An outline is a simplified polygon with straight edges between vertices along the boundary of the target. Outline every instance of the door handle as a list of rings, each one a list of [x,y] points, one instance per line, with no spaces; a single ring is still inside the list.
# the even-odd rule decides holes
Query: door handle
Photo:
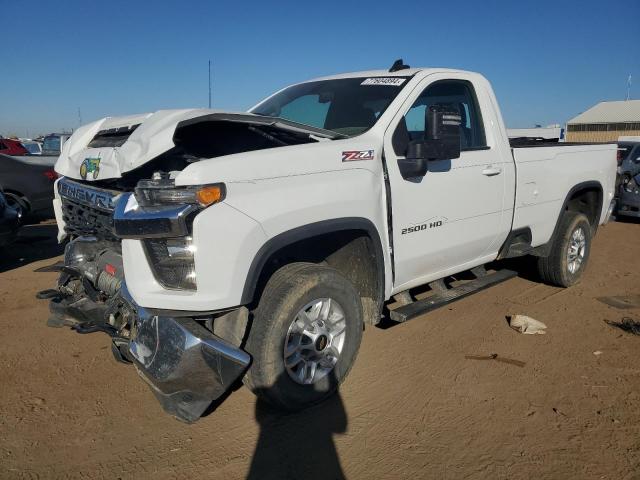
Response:
[[[494,176],[500,174],[503,170],[499,167],[495,167],[490,165],[486,167],[486,168],[482,170],[482,174],[486,176]]]

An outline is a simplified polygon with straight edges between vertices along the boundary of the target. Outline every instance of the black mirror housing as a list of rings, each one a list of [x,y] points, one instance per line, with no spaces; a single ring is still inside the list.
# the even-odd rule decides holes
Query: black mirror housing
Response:
[[[425,133],[426,143],[431,144],[430,160],[456,159],[460,157],[460,134],[461,116],[458,107],[450,104],[438,104],[428,107],[426,114],[426,123],[427,127]]]
[[[425,175],[428,169],[428,162],[426,159],[416,158],[398,158],[398,166],[402,176],[404,179],[415,177],[420,177]]]
[[[405,125],[404,130],[398,129],[394,134],[394,149],[404,143],[406,147],[405,159],[398,159],[398,165],[403,178],[424,176],[428,169],[428,161],[456,159],[460,157],[460,131],[461,117],[458,107],[450,104],[437,104],[429,107],[425,113],[425,123],[426,127],[424,140],[410,140]]]

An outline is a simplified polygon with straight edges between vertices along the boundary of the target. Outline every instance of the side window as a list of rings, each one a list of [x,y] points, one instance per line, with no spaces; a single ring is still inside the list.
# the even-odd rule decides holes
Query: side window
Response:
[[[7,149],[6,145],[4,143],[0,141],[0,150],[4,150]]]
[[[405,121],[410,140],[419,140],[424,139],[426,111],[429,106],[436,104],[447,104],[457,107],[460,112],[462,121],[460,126],[461,150],[467,150],[486,146],[486,142],[481,114],[473,87],[468,81],[447,80],[437,82],[427,87],[405,115]]]

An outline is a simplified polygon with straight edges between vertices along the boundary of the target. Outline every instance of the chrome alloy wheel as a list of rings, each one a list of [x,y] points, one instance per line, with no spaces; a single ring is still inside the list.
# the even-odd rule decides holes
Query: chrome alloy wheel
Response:
[[[335,366],[342,352],[345,341],[346,320],[344,312],[339,303],[329,298],[320,298],[307,303],[296,315],[288,330],[284,347],[284,361],[287,372],[293,381],[303,385],[312,384],[325,377]]]
[[[575,274],[579,269],[584,259],[586,248],[586,236],[582,226],[573,231],[569,243],[567,254],[567,266],[570,273]]]

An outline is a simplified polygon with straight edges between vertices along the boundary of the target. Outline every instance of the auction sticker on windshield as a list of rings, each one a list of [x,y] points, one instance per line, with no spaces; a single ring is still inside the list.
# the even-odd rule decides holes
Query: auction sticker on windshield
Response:
[[[384,85],[399,86],[403,84],[406,80],[405,78],[391,77],[371,77],[373,78],[368,78],[363,81],[360,85]]]

